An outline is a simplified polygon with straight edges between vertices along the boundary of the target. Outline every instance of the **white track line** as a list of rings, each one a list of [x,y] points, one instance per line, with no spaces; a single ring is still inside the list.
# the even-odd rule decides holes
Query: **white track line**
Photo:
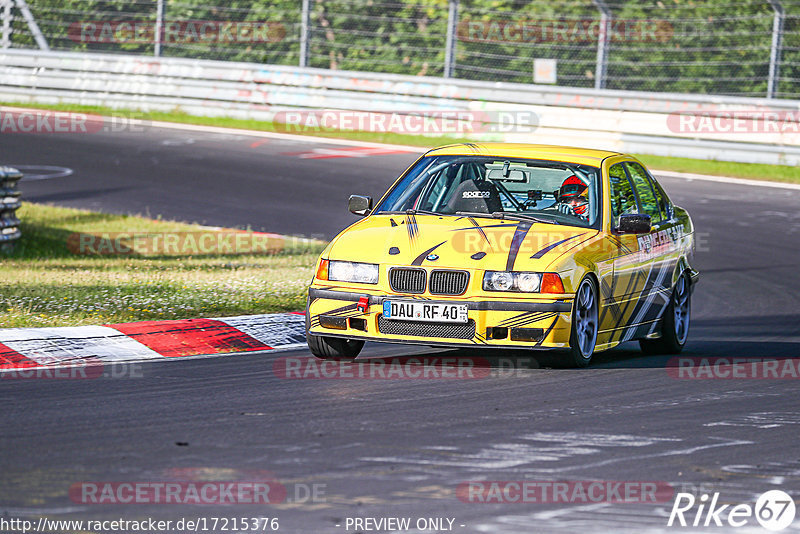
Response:
[[[300,142],[376,148],[383,148],[418,153],[422,153],[430,149],[423,147],[391,144],[314,136],[252,130],[178,123],[158,121],[143,121],[143,125],[147,125],[155,127],[199,132],[243,135],[255,137],[288,140]]]

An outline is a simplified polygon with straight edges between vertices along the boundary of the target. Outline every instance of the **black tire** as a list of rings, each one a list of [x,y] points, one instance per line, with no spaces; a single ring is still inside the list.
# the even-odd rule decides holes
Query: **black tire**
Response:
[[[353,359],[357,357],[364,345],[364,341],[331,337],[319,336],[307,333],[306,337],[308,346],[311,353],[316,357],[322,359]]]
[[[568,363],[575,367],[587,367],[590,363],[595,349],[599,327],[599,306],[597,296],[597,290],[592,278],[587,276],[581,282],[577,290],[573,307],[571,331],[569,344]]]
[[[656,339],[639,339],[640,349],[647,355],[655,355],[678,354],[682,351],[688,338],[690,324],[691,304],[691,282],[686,274],[682,274],[676,283],[669,304],[666,309],[661,324],[661,337]]]

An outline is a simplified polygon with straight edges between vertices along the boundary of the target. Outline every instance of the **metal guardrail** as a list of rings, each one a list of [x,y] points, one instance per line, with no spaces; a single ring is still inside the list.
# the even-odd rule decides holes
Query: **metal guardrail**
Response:
[[[536,131],[497,132],[487,131],[475,135],[476,140],[494,140],[598,147],[621,151],[746,162],[800,164],[800,123],[787,131],[766,131],[754,122],[743,132],[716,132],[708,134],[675,131],[670,122],[677,113],[710,113],[752,111],[775,113],[800,122],[800,101],[584,89],[432,78],[190,59],[25,50],[0,51],[0,101],[97,105],[120,109],[183,111],[191,114],[273,121],[281,111],[301,109],[326,109],[405,113],[445,110],[528,112],[539,118]]]
[[[367,3],[350,0],[277,0],[245,3],[246,7],[218,1],[193,2],[162,0],[135,2],[128,9],[105,0],[34,0],[29,8],[25,0],[0,0],[0,47],[226,60],[312,67],[490,81],[553,84],[583,88],[800,98],[797,24],[800,19],[800,4],[795,0],[709,1],[699,2],[639,2],[632,0],[565,2],[534,0],[514,3],[485,0],[445,0],[422,2],[418,0],[371,0]]]
[[[23,174],[19,171],[10,167],[6,167],[0,166],[0,210],[0,252],[10,252],[13,248],[15,243],[21,236],[21,232],[19,228],[20,222],[16,214],[17,209],[21,206],[21,192],[17,190],[17,185]]]

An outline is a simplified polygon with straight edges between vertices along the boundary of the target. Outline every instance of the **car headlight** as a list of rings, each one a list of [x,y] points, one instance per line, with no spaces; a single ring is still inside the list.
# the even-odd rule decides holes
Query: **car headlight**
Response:
[[[333,281],[351,282],[360,283],[377,284],[379,268],[377,264],[362,263],[339,261],[328,261],[328,280]]]
[[[513,290],[514,280],[513,274],[509,272],[505,272],[487,271],[484,276],[484,280],[483,285],[485,290],[496,291],[508,291]]]
[[[483,289],[486,291],[504,291],[534,293],[538,292],[549,293],[563,293],[563,285],[559,275],[555,273],[518,272],[498,271],[486,271],[483,280]]]
[[[537,273],[518,273],[517,278],[517,287],[523,292],[537,292],[540,288],[541,276]]]

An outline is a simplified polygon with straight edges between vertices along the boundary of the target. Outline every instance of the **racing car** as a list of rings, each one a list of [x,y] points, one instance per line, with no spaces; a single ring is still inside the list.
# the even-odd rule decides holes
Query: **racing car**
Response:
[[[646,354],[680,353],[688,339],[692,294],[700,274],[693,268],[694,228],[688,212],[672,203],[660,184],[640,161],[629,155],[607,151],[543,145],[488,143],[448,145],[428,151],[408,168],[375,205],[370,197],[354,195],[349,198],[349,211],[363,218],[336,236],[321,254],[308,292],[306,331],[309,350],[319,358],[352,359],[359,355],[366,341],[417,344],[439,347],[477,347],[504,349],[561,349],[567,366],[589,366],[593,354],[636,339]]]

